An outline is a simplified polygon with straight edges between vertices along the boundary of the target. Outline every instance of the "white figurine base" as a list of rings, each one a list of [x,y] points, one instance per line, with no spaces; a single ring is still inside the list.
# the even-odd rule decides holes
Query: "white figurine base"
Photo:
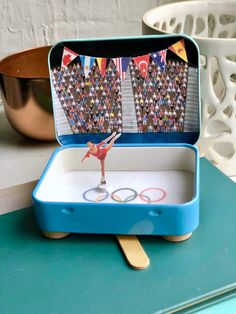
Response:
[[[106,191],[107,189],[107,184],[101,183],[99,183],[97,187],[99,190]]]

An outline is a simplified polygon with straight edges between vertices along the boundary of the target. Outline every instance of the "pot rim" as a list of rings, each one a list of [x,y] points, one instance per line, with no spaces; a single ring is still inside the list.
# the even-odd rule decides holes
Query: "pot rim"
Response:
[[[18,74],[17,67],[14,68],[16,69],[14,74],[13,76],[12,70],[10,71],[7,70],[9,67],[12,68],[12,64],[16,62],[17,65],[17,59],[23,56],[38,54],[42,51],[43,52],[44,50],[49,52],[51,48],[51,46],[40,46],[42,47],[37,47],[29,49],[26,49],[7,56],[1,60],[0,61],[0,74],[9,77],[13,78],[26,79],[49,79],[49,73],[48,73],[44,75],[27,75],[19,73]]]

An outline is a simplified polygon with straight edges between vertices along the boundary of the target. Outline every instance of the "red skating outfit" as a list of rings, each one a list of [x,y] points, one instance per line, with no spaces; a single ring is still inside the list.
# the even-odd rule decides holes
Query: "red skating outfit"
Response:
[[[104,141],[100,142],[100,143],[96,145],[97,149],[97,152],[95,153],[90,152],[92,151],[88,151],[85,156],[86,157],[90,157],[90,155],[92,155],[100,160],[105,159],[106,155],[107,155],[107,151],[106,147],[102,148],[101,146],[105,144],[107,142]]]
[[[104,141],[100,142],[100,143],[96,145],[97,149],[97,152],[95,153],[93,153],[90,151],[89,150],[85,156],[86,157],[90,157],[90,155],[92,155],[100,160],[101,164],[101,169],[102,177],[105,177],[105,160],[107,153],[107,149],[106,147],[102,148],[101,146],[105,144],[107,142]]]

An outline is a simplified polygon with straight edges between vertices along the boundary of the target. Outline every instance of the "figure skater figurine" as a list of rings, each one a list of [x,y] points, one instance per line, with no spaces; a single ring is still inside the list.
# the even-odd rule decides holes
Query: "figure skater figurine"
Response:
[[[91,155],[95,157],[100,160],[101,166],[101,178],[100,183],[98,187],[101,188],[106,188],[105,169],[105,159],[107,155],[107,153],[112,147],[115,142],[121,135],[121,133],[119,133],[113,132],[111,136],[108,137],[98,144],[93,143],[95,142],[89,141],[87,143],[89,150],[88,151],[82,159],[81,162],[82,162]],[[111,141],[110,142],[110,143],[107,142]]]

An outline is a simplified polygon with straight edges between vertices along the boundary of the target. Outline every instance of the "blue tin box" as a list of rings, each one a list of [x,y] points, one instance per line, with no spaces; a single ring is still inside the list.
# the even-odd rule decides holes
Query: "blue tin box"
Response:
[[[47,237],[62,237],[70,233],[134,234],[137,235],[160,235],[174,241],[186,240],[199,225],[199,157],[197,147],[193,145],[198,140],[200,127],[199,90],[199,55],[197,46],[193,40],[183,35],[165,35],[121,38],[74,40],[60,42],[53,47],[49,54],[49,69],[57,139],[61,146],[52,155],[33,193],[34,206],[37,220],[41,230]],[[100,161],[92,156],[81,162],[82,158],[88,154],[87,142],[92,141],[97,144],[116,132],[121,134],[107,155],[105,162],[107,187],[103,189],[97,187],[100,177]]]

